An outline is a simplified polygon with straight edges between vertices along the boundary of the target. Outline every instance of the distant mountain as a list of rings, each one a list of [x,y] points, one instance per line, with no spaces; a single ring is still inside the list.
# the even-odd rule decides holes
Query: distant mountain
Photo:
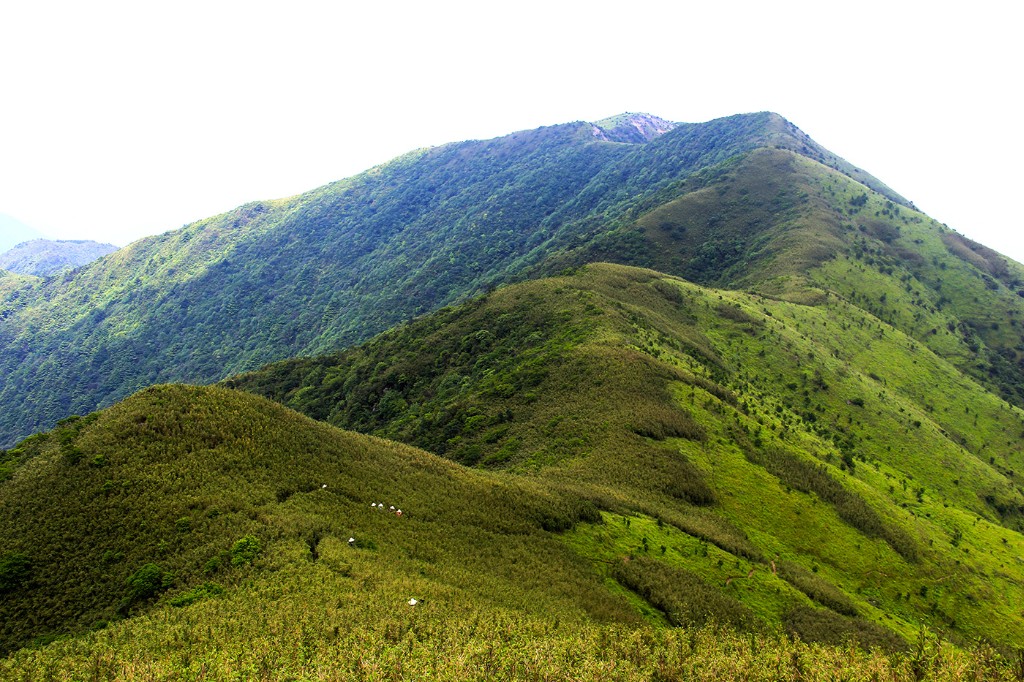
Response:
[[[37,230],[8,215],[0,213],[0,253],[5,251],[22,242],[43,237],[43,235]]]
[[[1024,311],[1022,267],[936,224],[879,181],[841,161],[776,114],[737,115],[701,124],[681,124],[645,143],[627,144],[596,139],[593,123],[573,123],[517,133],[493,140],[457,143],[415,152],[365,173],[291,199],[254,203],[158,237],[145,239],[70,274],[27,285],[0,298],[0,427],[8,444],[67,415],[88,412],[150,384],[168,381],[211,382],[280,358],[318,353],[356,343],[400,322],[501,284],[595,261],[610,261],[649,267],[707,285],[748,289],[807,302],[832,289],[907,332],[1020,406],[1024,401],[1021,334],[1011,322]]]
[[[87,264],[117,250],[117,246],[86,240],[56,240],[34,239],[19,244],[0,255],[0,268],[21,274],[39,276],[49,276]]]

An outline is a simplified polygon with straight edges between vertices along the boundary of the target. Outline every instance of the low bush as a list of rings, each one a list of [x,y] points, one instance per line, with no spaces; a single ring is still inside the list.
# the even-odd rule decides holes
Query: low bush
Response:
[[[742,631],[760,630],[760,622],[749,608],[717,588],[707,584],[696,574],[681,568],[676,568],[647,557],[638,557],[624,562],[615,568],[613,576],[620,584],[638,594],[666,615],[673,626],[688,627],[699,626],[711,623],[725,624]]]
[[[147,600],[155,596],[160,592],[172,586],[174,581],[173,575],[154,563],[147,563],[132,574],[126,579],[127,591],[118,609],[123,613],[127,612],[134,604]]]
[[[220,595],[224,593],[224,588],[217,583],[209,582],[205,582],[200,585],[195,587],[172,598],[167,602],[176,607],[183,607],[209,597]]]
[[[252,564],[261,551],[261,545],[258,539],[252,535],[247,535],[235,542],[229,551],[232,566],[239,566]]]
[[[908,649],[907,642],[894,632],[882,626],[864,619],[847,617],[826,609],[817,609],[801,606],[793,609],[784,615],[783,621],[786,631],[806,642],[840,646],[854,643],[866,650],[877,648],[890,653]]]
[[[27,582],[31,574],[31,562],[26,555],[15,552],[8,552],[0,557],[0,594],[12,592]]]
[[[838,588],[823,578],[791,562],[781,562],[778,568],[779,576],[801,591],[812,600],[839,613],[852,617],[858,615],[856,607],[850,598]]]

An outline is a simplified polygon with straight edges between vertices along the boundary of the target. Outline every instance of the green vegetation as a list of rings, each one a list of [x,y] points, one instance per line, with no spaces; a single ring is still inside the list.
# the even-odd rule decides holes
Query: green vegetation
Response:
[[[21,587],[31,577],[31,562],[25,554],[9,552],[0,557],[0,594],[12,592]]]
[[[822,628],[821,642],[854,635],[861,640],[892,644],[890,629],[909,640],[924,625],[965,640],[978,636],[1019,647],[1020,614],[1001,607],[995,617],[989,595],[1018,593],[1018,550],[1024,547],[1014,512],[1024,501],[1015,473],[1023,464],[1017,441],[997,434],[1024,432],[1024,416],[907,336],[836,296],[810,306],[754,295],[711,290],[648,271],[594,264],[575,274],[503,288],[465,305],[414,321],[355,349],[331,356],[282,362],[229,381],[228,385],[255,391],[334,424],[416,444],[475,467],[498,468],[546,482],[634,523],[607,522],[591,532],[579,525],[566,537],[578,552],[614,564],[624,555],[648,554],[676,570],[695,570],[707,584],[741,584],[752,570],[757,588],[734,595],[764,623],[802,634]],[[658,521],[657,533],[637,535],[637,515]],[[953,434],[969,433],[977,416],[978,449]],[[812,600],[843,618],[806,610]]]
[[[151,388],[122,403],[22,445],[27,456],[1,488],[0,539],[7,546],[26,546],[33,580],[17,583],[1,603],[5,645],[31,643],[0,660],[0,676],[12,679],[327,679],[404,677],[459,679],[811,679],[1016,679],[1015,658],[989,646],[957,647],[924,633],[908,647],[875,623],[792,604],[793,591],[779,601],[775,587],[787,585],[762,566],[753,579],[736,576],[732,595],[715,588],[708,570],[742,574],[752,563],[716,569],[729,554],[652,517],[583,513],[578,505],[559,503],[565,491],[538,478],[474,471],[398,444],[333,429],[257,398],[222,389],[171,386]],[[750,602],[750,581],[765,583],[753,592],[784,607],[785,631],[763,620],[764,602]],[[73,466],[60,454],[62,429],[74,429],[83,457]],[[80,566],[73,581],[51,591],[68,565]],[[401,503],[402,517],[376,507],[377,501]],[[216,582],[209,580],[209,557],[222,557]],[[102,450],[106,463],[102,470],[86,465]],[[604,563],[626,546],[636,556]],[[28,564],[7,555],[4,569]],[[749,634],[710,624],[726,620]],[[818,580],[803,589],[829,592]],[[181,508],[192,521],[184,532]],[[663,619],[686,626],[665,629]],[[353,547],[347,537],[369,540]]]
[[[683,181],[697,174],[709,187],[720,172],[756,148],[781,147],[842,166],[778,115],[762,113],[682,125],[641,145],[601,141],[587,122],[554,126],[485,141],[463,142],[414,152],[362,174],[289,199],[250,203],[234,210],[134,244],[74,272],[44,280],[0,278],[0,442],[2,448],[73,413],[87,413],[149,385],[168,381],[209,382],[283,358],[326,352],[358,342],[399,323],[503,283],[597,259],[651,266],[661,246],[638,236],[633,220],[690,189]],[[707,245],[706,269],[734,260],[737,247],[731,244]],[[683,255],[696,246],[682,243],[667,272],[689,276]]]
[[[652,605],[664,613],[671,625],[691,627],[716,623],[726,624],[740,631],[757,628],[758,622],[754,614],[738,600],[709,585],[693,572],[673,567],[649,557],[639,557],[617,565],[614,575],[617,582],[640,595]]]
[[[357,600],[361,589],[388,589],[391,604],[404,604],[412,595],[437,605],[469,599],[483,614],[492,606],[535,614],[562,614],[566,620],[637,622],[628,605],[602,589],[586,563],[579,560],[549,528],[565,532],[582,519],[600,520],[592,507],[536,482],[471,471],[406,446],[336,430],[261,399],[225,389],[163,386],[148,389],[94,416],[65,423],[49,434],[20,444],[27,458],[0,487],[0,541],[4,597],[0,602],[0,643],[5,651],[67,633],[87,633],[99,623],[129,622],[163,606],[194,608],[252,588],[254,579],[273,591],[278,571],[306,580],[306,570],[343,578],[349,600]],[[73,464],[61,453],[66,434],[71,432],[82,457]],[[374,506],[378,501],[403,509],[401,517]],[[102,454],[103,467],[88,464]]]
[[[126,581],[128,590],[119,608],[120,612],[127,612],[134,604],[154,597],[159,593],[171,587],[174,583],[173,575],[154,563],[147,563],[129,576]]]
[[[234,543],[229,551],[232,566],[240,566],[253,564],[261,550],[261,546],[259,541],[254,535],[247,535]]]
[[[890,189],[826,152],[778,116],[756,113],[656,133],[658,120],[609,119],[602,130],[580,123],[419,151],[354,178],[287,200],[252,204],[126,249],[74,273],[45,279],[0,274],[0,431],[0,558],[0,677],[18,679],[380,679],[397,678],[752,679],[1020,679],[1024,596],[1024,268],[922,216]],[[215,381],[234,374],[217,388],[159,384],[167,380]],[[54,428],[14,442],[43,424]]]
[[[25,649],[0,662],[0,675],[14,679],[46,679],[151,680],[199,679],[328,680],[362,679],[523,680],[705,680],[709,682],[803,680],[824,682],[839,679],[869,682],[874,679],[1009,682],[1019,679],[1019,663],[984,645],[967,651],[925,634],[910,652],[892,654],[849,647],[812,644],[780,634],[748,634],[715,628],[656,628],[548,617],[493,607],[481,610],[455,602],[423,603],[411,609],[388,595],[399,584],[378,580],[368,586],[312,564],[302,569],[282,569],[270,580],[183,608],[160,607],[145,618],[129,620],[71,639],[57,641],[41,649]]]

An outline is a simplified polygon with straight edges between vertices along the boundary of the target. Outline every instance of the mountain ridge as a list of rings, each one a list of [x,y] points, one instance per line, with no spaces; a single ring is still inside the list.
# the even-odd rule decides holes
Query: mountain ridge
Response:
[[[399,322],[495,286],[599,259],[656,268],[723,287],[728,281],[701,279],[742,263],[744,250],[755,246],[738,220],[731,243],[715,239],[703,245],[683,235],[658,236],[650,226],[637,230],[637,218],[702,186],[728,189],[729,174],[740,158],[765,145],[788,146],[842,166],[776,113],[736,115],[701,124],[682,124],[642,145],[594,140],[591,124],[581,122],[523,131],[492,140],[457,143],[412,152],[382,166],[290,199],[252,203],[161,236],[139,241],[102,261],[44,283],[29,284],[0,298],[1,427],[6,445],[69,414],[88,412],[152,383],[176,381],[211,382],[282,357],[322,352],[359,342]],[[998,355],[1013,341],[1007,337],[987,355],[981,375],[997,364],[1007,384],[1020,374],[1019,357]],[[784,230],[785,208],[775,195],[763,197],[762,222]],[[890,224],[905,200],[872,179],[893,205],[880,220]],[[817,182],[815,200],[831,205],[837,183]],[[730,210],[741,218],[746,198],[736,195]],[[995,336],[980,323],[972,334]],[[860,206],[832,207],[843,214]],[[782,204],[800,200],[792,191]],[[811,221],[811,242],[820,240]],[[779,275],[806,277],[801,271]]]
[[[871,615],[908,636],[922,623],[961,638],[993,626],[988,636],[1010,643],[1019,627],[1008,602],[996,598],[979,610],[971,599],[1000,573],[1020,571],[1009,547],[1023,547],[1024,493],[1019,473],[1024,454],[1009,433],[1024,431],[1024,411],[1006,404],[910,338],[842,299],[806,306],[744,293],[711,290],[651,271],[597,263],[569,276],[513,285],[454,309],[430,315],[338,355],[286,361],[228,381],[226,385],[255,392],[329,423],[421,446],[467,465],[503,469],[569,486],[608,511],[649,516],[718,548],[726,564],[762,572],[781,559],[817,573],[850,599],[848,610]],[[902,596],[927,594],[940,574],[959,585],[934,601]],[[780,619],[779,611],[751,595],[743,601],[765,619]],[[845,354],[840,348],[870,345],[871,353]],[[1017,590],[1017,579],[1008,577],[1001,590]],[[770,511],[751,500],[771,499]],[[977,553],[1001,557],[991,565]],[[721,581],[731,573],[711,571]]]
[[[164,235],[140,241],[71,275],[30,286],[0,301],[0,337],[4,348],[28,348],[28,358],[0,351],[0,366],[7,378],[0,387],[0,404],[11,407],[0,425],[8,443],[71,413],[91,411],[148,384],[174,380],[212,381],[276,358],[319,351],[359,341],[404,319],[520,276],[548,257],[546,252],[589,236],[614,220],[630,197],[758,145],[770,117],[760,113],[679,127],[641,146],[595,141],[588,123],[563,124],[484,141],[458,143],[413,152],[367,172],[291,199],[253,203]],[[649,158],[635,153],[651,149]]]
[[[766,112],[677,126],[645,140],[643,116],[625,115],[604,122],[621,140],[596,138],[592,123],[577,122],[411,152],[363,174],[284,200],[256,202],[123,249],[76,271],[44,279],[0,272],[0,423],[11,448],[0,452],[0,617],[0,669],[14,677],[148,677],[279,678],[417,674],[469,679],[508,677],[676,679],[697,669],[758,679],[833,679],[842,674],[920,679],[935,674],[1014,677],[1013,652],[1024,644],[1024,449],[1023,266],[936,223],[879,182],[818,147],[780,116]],[[24,440],[19,434],[81,411]],[[699,639],[716,652],[696,664]],[[165,384],[186,377],[220,386]]]

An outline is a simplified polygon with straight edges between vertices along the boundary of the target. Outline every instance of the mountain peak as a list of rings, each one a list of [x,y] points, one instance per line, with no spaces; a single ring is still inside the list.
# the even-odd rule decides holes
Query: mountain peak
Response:
[[[633,113],[627,112],[592,123],[594,136],[606,141],[629,143],[644,143],[669,131],[676,127],[674,123],[646,113]]]

